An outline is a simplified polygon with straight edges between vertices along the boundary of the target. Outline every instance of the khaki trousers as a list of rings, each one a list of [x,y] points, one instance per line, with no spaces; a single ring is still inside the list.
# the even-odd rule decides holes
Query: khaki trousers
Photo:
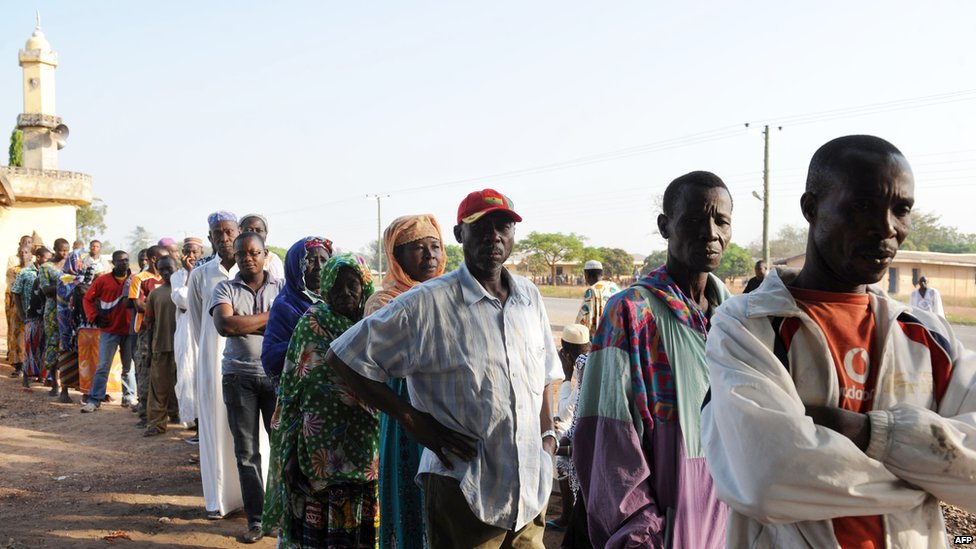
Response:
[[[162,352],[160,353],[153,353],[149,372],[147,414],[147,427],[155,427],[165,433],[169,417],[178,415],[178,404],[175,392],[176,374],[175,356],[173,352]]]
[[[422,483],[425,494],[426,525],[428,541],[431,549],[544,549],[543,538],[545,523],[545,505],[541,514],[521,529],[517,531],[504,529],[483,523],[472,512],[460,489],[458,482],[452,478],[433,474],[423,474]]]

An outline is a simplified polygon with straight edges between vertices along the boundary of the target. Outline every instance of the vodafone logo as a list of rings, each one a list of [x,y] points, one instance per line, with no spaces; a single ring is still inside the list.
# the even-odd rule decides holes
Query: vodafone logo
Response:
[[[863,348],[854,348],[847,352],[844,358],[844,366],[846,374],[854,381],[863,385],[867,380],[869,357],[867,350]]]

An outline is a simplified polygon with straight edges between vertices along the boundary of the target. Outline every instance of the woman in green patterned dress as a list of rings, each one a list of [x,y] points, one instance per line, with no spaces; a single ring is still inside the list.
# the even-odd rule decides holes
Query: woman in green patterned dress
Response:
[[[344,254],[330,259],[322,269],[320,289],[325,302],[311,307],[300,319],[291,338],[280,382],[279,402],[272,420],[270,471],[262,524],[266,533],[277,527],[282,547],[308,548],[327,547],[361,549],[375,547],[376,532],[379,414],[355,396],[325,362],[324,358],[331,342],[362,317],[365,301],[374,292],[370,272],[362,257]]]

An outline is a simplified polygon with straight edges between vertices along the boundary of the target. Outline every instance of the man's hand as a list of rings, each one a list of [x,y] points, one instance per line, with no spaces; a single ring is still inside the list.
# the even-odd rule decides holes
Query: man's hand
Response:
[[[827,406],[813,405],[806,405],[806,415],[812,418],[815,424],[831,429],[850,439],[862,452],[866,450],[870,441],[870,421],[868,415],[864,414]]]
[[[543,449],[551,456],[555,456],[557,449],[557,441],[555,437],[551,436],[546,436],[542,441]]]
[[[110,319],[105,315],[100,313],[95,316],[94,322],[95,326],[99,328],[107,328],[110,324]]]
[[[476,449],[470,438],[446,427],[440,423],[429,414],[413,409],[402,421],[403,426],[414,438],[417,442],[434,452],[446,468],[453,471],[453,466],[447,457],[448,453],[453,454],[463,461],[468,462],[476,456]]]

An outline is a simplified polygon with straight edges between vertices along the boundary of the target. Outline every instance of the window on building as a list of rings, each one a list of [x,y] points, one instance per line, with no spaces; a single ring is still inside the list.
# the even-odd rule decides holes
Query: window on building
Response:
[[[891,267],[888,270],[888,294],[897,294],[897,285],[898,275],[897,268]]]
[[[912,268],[912,285],[917,287],[920,276],[920,269],[916,268]]]

